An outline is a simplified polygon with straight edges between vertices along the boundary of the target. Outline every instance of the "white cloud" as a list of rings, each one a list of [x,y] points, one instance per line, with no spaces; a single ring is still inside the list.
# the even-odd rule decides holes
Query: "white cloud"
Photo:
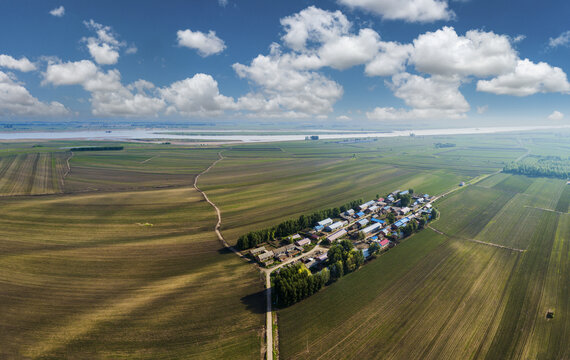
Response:
[[[419,76],[406,73],[393,75],[392,82],[388,84],[394,91],[395,96],[403,100],[412,109],[398,109],[391,107],[377,107],[373,111],[366,114],[369,119],[382,120],[410,119],[414,118],[433,119],[443,118],[452,119],[463,118],[470,109],[469,105],[458,89],[461,83],[458,78],[452,78],[437,76],[426,78]]]
[[[570,30],[564,32],[557,37],[555,38],[550,38],[549,41],[549,46],[552,47],[565,46],[569,46],[570,44]]]
[[[337,0],[342,4],[346,5],[352,8],[359,8],[378,15],[385,19],[398,20],[404,20],[410,22],[432,22],[438,20],[448,20],[455,17],[455,13],[448,8],[447,1],[443,0]]]
[[[125,51],[126,54],[134,54],[138,52],[138,47],[137,49],[136,45],[132,45],[128,47]]]
[[[393,42],[381,42],[380,47],[381,51],[368,63],[366,64],[365,71],[366,75],[371,76],[390,76],[404,71],[407,61],[413,50],[413,46],[410,44],[401,44]]]
[[[349,121],[352,119],[349,116],[345,115],[340,115],[339,117],[338,115],[336,119],[338,120],[345,121]]]
[[[459,36],[452,27],[445,27],[434,32],[428,32],[419,36],[413,41],[414,50],[409,61],[421,72],[448,76],[455,75],[468,76],[472,75],[483,77],[501,74],[507,72],[515,67],[518,57],[517,53],[512,47],[508,36],[475,30],[468,31],[464,36]]]
[[[90,30],[94,31],[97,35],[97,37],[88,37],[83,39],[91,55],[96,62],[101,65],[108,65],[117,64],[119,57],[119,49],[127,44],[117,41],[116,35],[112,31],[111,27],[100,24],[91,19],[91,20],[84,22],[85,26]]]
[[[484,105],[482,106],[478,106],[477,109],[477,113],[480,114],[484,114],[488,109],[488,105]]]
[[[63,17],[65,13],[65,9],[64,6],[60,6],[58,7],[53,9],[49,12],[52,16],[59,17]]]
[[[210,75],[199,73],[190,78],[187,78],[183,80],[175,82],[168,87],[160,89],[160,93],[162,98],[171,104],[167,110],[167,114],[178,113],[187,116],[217,116],[222,114],[224,110],[235,109],[235,102],[231,97],[227,97],[219,93],[218,84]]]
[[[299,51],[305,50],[308,42],[324,43],[338,38],[343,35],[348,34],[351,24],[342,12],[338,11],[332,12],[321,9],[311,6],[295,14],[284,18],[280,21],[286,32],[282,39],[286,45],[294,50]]]
[[[342,97],[343,89],[339,84],[316,72],[299,70],[292,66],[289,57],[283,57],[278,46],[273,46],[269,56],[259,55],[248,66],[237,63],[232,66],[240,78],[246,78],[257,88],[259,92],[252,92],[238,99],[238,105],[240,109],[256,112],[258,116],[304,117],[324,115],[332,112],[334,103]]]
[[[376,32],[370,29],[361,29],[358,35],[354,36],[343,36],[327,41],[318,51],[318,55],[324,66],[329,66],[335,69],[342,70],[346,69],[350,67],[368,62],[377,54],[380,47],[380,37]]]
[[[553,111],[547,118],[548,120],[555,121],[559,121],[563,119],[564,118],[564,114],[558,111]]]
[[[49,63],[45,73],[43,84],[51,84],[56,86],[69,85],[80,85],[91,94],[92,114],[100,116],[154,116],[166,106],[162,99],[146,94],[145,90],[154,90],[154,85],[141,79],[126,87],[121,84],[120,72],[115,68],[104,72],[92,62],[87,59],[75,62],[59,63]]]
[[[522,34],[518,34],[520,35],[515,36],[512,40],[513,43],[517,43],[521,42],[526,39],[526,35]]]
[[[516,67],[512,72],[498,76],[490,80],[479,80],[477,83],[477,90],[480,91],[503,95],[526,96],[541,93],[555,92],[566,93],[570,93],[570,85],[568,82],[567,77],[563,70],[557,67],[553,67],[546,63],[542,62],[536,64],[527,59],[523,60],[519,60]]]
[[[32,96],[24,86],[18,82],[10,75],[0,71],[0,116],[65,116],[70,114],[69,110],[63,104],[56,102],[45,103]]]
[[[8,55],[0,54],[0,67],[3,67],[20,71],[25,72],[36,70],[36,66],[25,57],[23,57],[18,60]]]
[[[218,4],[223,7],[226,7],[228,4],[228,0],[218,0]]]
[[[177,31],[178,45],[198,50],[199,56],[206,57],[215,54],[221,53],[226,47],[226,46],[223,40],[216,36],[215,32],[211,30],[206,34],[199,31],[192,31],[188,29]]]

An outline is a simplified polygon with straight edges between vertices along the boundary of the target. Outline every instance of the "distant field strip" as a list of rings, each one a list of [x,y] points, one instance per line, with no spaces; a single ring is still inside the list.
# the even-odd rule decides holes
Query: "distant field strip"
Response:
[[[568,213],[570,205],[570,185],[566,185],[566,186],[559,199],[557,204],[555,208],[555,210]]]
[[[63,170],[65,167],[65,153],[30,153],[0,158],[0,196],[23,195],[33,195],[58,193],[62,191],[61,184]]]

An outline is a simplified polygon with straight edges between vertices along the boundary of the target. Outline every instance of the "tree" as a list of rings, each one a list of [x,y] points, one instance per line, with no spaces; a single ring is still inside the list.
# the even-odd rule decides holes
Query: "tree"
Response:
[[[380,249],[380,247],[378,243],[374,242],[370,245],[369,250],[369,254],[374,255],[378,253]]]
[[[414,193],[414,189],[412,188],[411,188],[407,191],[409,191],[409,194],[413,194]]]
[[[434,220],[438,218],[439,218],[439,212],[436,208],[432,208],[431,215],[432,215],[432,219]]]
[[[395,221],[395,215],[391,212],[389,212],[386,217],[386,221],[387,220],[389,224],[393,224]]]

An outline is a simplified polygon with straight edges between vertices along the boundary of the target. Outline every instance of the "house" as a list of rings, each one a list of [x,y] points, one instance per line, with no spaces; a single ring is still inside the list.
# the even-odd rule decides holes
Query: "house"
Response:
[[[383,235],[385,236],[389,236],[390,232],[389,228],[388,227],[383,229],[382,228],[381,233],[385,234]]]
[[[353,216],[355,213],[356,212],[352,209],[350,209],[344,212],[346,213],[343,213],[347,216]]]
[[[268,251],[261,253],[258,256],[257,254],[257,259],[258,261],[263,263],[268,261],[272,259],[274,256],[274,252],[272,251]]]
[[[432,205],[429,203],[424,206],[429,209],[432,208]]]
[[[379,223],[375,223],[359,231],[366,235],[367,234],[373,233],[381,229],[382,225]]]
[[[376,218],[372,218],[371,221],[377,223],[381,224],[385,224],[385,220],[378,219]]]
[[[343,230],[337,231],[337,232],[330,235],[326,238],[331,242],[335,241],[337,240],[348,233],[347,232],[345,229],[341,229]]]
[[[333,220],[329,218],[322,220],[317,223],[319,227],[320,226],[324,226],[323,227],[333,223]]]
[[[273,250],[274,254],[277,255],[286,254],[286,253],[295,249],[295,245],[291,244],[287,245],[286,245]]]
[[[265,247],[262,246],[262,247],[255,248],[250,250],[250,253],[255,256],[256,254],[261,253],[266,251]]]
[[[305,238],[301,240],[298,240],[294,243],[298,246],[302,246],[300,247],[308,245],[312,242],[307,238]]]
[[[365,259],[369,257],[370,257],[370,255],[369,248],[364,248],[366,249],[361,249],[361,251]]]
[[[365,215],[365,213],[361,211],[357,213],[356,214],[357,218],[359,218]]]
[[[293,240],[296,240],[301,239],[301,235],[297,234],[295,234],[291,236],[292,241]]]
[[[385,248],[389,246],[389,240],[385,239],[381,241],[380,242],[379,244],[381,248]]]
[[[316,258],[319,262],[323,262],[327,260],[328,259],[328,255],[326,254],[327,253],[320,255]]]
[[[378,240],[378,236],[374,236],[369,239],[373,241],[374,241]]]
[[[465,184],[465,182],[461,181],[463,182],[460,182],[459,186],[464,186]]]
[[[315,231],[321,231],[324,227],[325,226],[318,225],[313,228]]]
[[[359,209],[362,211],[366,210],[369,207],[375,204],[375,202],[376,201],[372,200],[370,201],[369,201],[361,205],[359,205]]]
[[[367,219],[363,219],[358,221],[357,220],[357,224],[359,228],[362,228],[366,226],[369,222],[369,220]]]
[[[384,198],[378,198],[377,201],[380,202],[384,202]]]
[[[423,196],[425,200],[426,198],[426,200],[430,198],[429,194],[424,194]]]
[[[399,192],[400,197],[401,196],[409,194],[409,192],[410,191],[407,190]]]
[[[338,222],[333,223],[329,225],[325,228],[326,231],[331,232],[341,227],[346,224],[342,221],[338,221]]]
[[[412,210],[408,207],[404,207],[400,209],[399,212],[402,215],[404,215],[410,212]]]
[[[379,206],[375,205],[371,206],[366,210],[366,211],[370,213],[375,212],[379,209]]]

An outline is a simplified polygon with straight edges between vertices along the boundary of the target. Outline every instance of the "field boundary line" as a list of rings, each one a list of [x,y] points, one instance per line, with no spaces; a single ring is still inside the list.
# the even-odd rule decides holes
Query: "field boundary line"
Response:
[[[161,155],[157,155],[153,156],[147,159],[140,162],[138,163],[143,164],[151,160],[160,156]]]
[[[462,240],[473,242],[481,244],[499,248],[515,251],[522,253],[526,251],[526,250],[506,246],[498,244],[486,242],[484,241],[473,239],[458,237],[453,237]],[[441,235],[443,235],[449,238],[451,238],[452,237],[448,235],[441,231],[434,228],[430,225],[426,226],[433,231]]]
[[[524,206],[527,208],[529,208],[536,209],[544,211],[557,213],[560,214],[568,214],[567,212],[563,212],[555,210],[549,209],[538,207],[531,206],[527,205]]]

